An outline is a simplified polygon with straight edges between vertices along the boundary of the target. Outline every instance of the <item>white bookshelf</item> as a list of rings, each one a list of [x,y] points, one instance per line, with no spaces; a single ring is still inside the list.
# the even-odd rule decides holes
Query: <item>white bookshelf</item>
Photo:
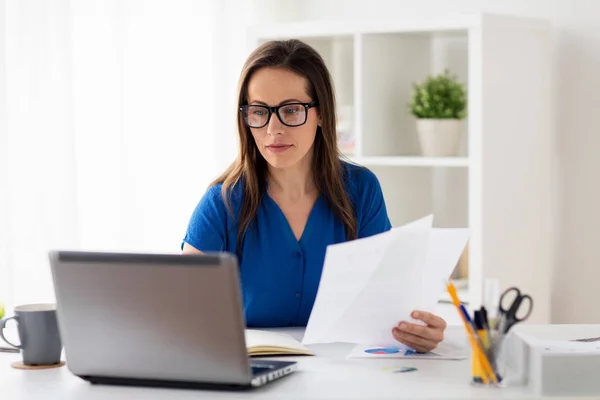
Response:
[[[315,47],[323,57],[332,73],[344,132],[352,132],[354,146],[342,148],[347,157],[371,169],[381,182],[392,223],[397,226],[433,212],[437,227],[470,227],[471,233],[467,256],[467,275],[456,277],[468,282],[460,292],[474,309],[481,305],[484,278],[498,278],[502,289],[516,285],[533,296],[536,305],[529,322],[550,322],[550,281],[554,240],[552,168],[551,81],[551,27],[544,21],[504,16],[483,14],[478,15],[429,16],[362,21],[315,21],[279,24],[262,24],[249,30],[249,48],[272,39],[298,38]],[[461,145],[456,157],[433,158],[421,156],[414,119],[406,108],[412,94],[412,83],[423,80],[427,75],[441,72],[448,67],[468,88],[468,117],[464,120]]]

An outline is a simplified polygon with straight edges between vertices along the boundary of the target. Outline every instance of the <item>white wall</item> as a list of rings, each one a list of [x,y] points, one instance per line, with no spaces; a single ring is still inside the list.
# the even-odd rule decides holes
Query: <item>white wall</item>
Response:
[[[59,1],[30,0],[19,2],[0,2],[0,303],[5,302],[7,311],[17,304],[54,301],[47,251],[53,249],[117,250],[163,252],[178,252],[190,215],[216,171],[217,112],[223,105],[213,100],[220,85],[214,73],[225,60],[216,60],[218,38],[213,33],[213,26],[220,26],[225,16],[212,11],[221,0],[207,1],[185,0],[167,4],[163,0]]]
[[[464,13],[487,12],[549,19],[554,25],[556,33],[555,58],[556,117],[553,122],[557,132],[547,133],[556,136],[558,247],[557,251],[556,264],[548,269],[554,269],[552,305],[553,323],[600,323],[600,254],[597,250],[600,245],[600,186],[597,182],[600,169],[600,155],[597,149],[600,144],[600,128],[595,118],[600,112],[600,3],[596,0],[419,0],[326,0],[305,0],[302,5],[287,3],[288,8],[281,11],[282,18],[297,20],[347,20],[391,18],[395,15],[434,13]]]

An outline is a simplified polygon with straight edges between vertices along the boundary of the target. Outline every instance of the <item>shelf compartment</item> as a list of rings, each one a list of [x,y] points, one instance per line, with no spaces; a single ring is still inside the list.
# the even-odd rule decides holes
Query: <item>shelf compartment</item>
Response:
[[[410,112],[408,106],[413,94],[413,84],[424,80],[430,75],[437,75],[447,69],[458,77],[459,81],[468,86],[468,30],[460,30],[451,32],[360,34],[360,59],[358,65],[359,98],[356,105],[360,114],[361,156],[405,156],[422,154],[416,130],[416,119]],[[464,157],[468,155],[468,119],[463,119],[462,124],[461,141],[457,156]]]
[[[425,168],[416,166],[399,168],[394,166],[373,165],[375,166],[367,166],[377,177],[382,188],[389,217],[393,226],[400,226],[430,214],[435,216],[433,226],[443,228],[460,228],[469,227],[469,193],[468,168]]]

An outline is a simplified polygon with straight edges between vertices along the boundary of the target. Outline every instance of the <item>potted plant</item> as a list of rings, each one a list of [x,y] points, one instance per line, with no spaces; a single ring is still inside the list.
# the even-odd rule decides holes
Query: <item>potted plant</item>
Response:
[[[446,69],[443,73],[436,76],[429,76],[422,82],[413,84],[414,90],[412,100],[409,104],[410,113],[417,118],[416,124],[419,141],[423,155],[433,157],[455,156],[458,150],[461,128],[461,120],[466,117],[467,101],[466,88],[458,81],[457,77],[453,75]]]

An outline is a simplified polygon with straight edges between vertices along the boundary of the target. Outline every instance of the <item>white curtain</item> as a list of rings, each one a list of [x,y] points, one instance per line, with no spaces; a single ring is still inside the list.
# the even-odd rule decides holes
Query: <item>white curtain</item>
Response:
[[[191,212],[210,181],[234,151],[231,79],[244,55],[243,27],[235,20],[245,13],[238,0],[168,0],[8,0],[0,3],[0,298],[10,310],[15,304],[54,301],[47,251],[53,249],[114,250],[177,253]],[[241,43],[230,57],[223,43]],[[227,13],[238,10],[237,17]]]

